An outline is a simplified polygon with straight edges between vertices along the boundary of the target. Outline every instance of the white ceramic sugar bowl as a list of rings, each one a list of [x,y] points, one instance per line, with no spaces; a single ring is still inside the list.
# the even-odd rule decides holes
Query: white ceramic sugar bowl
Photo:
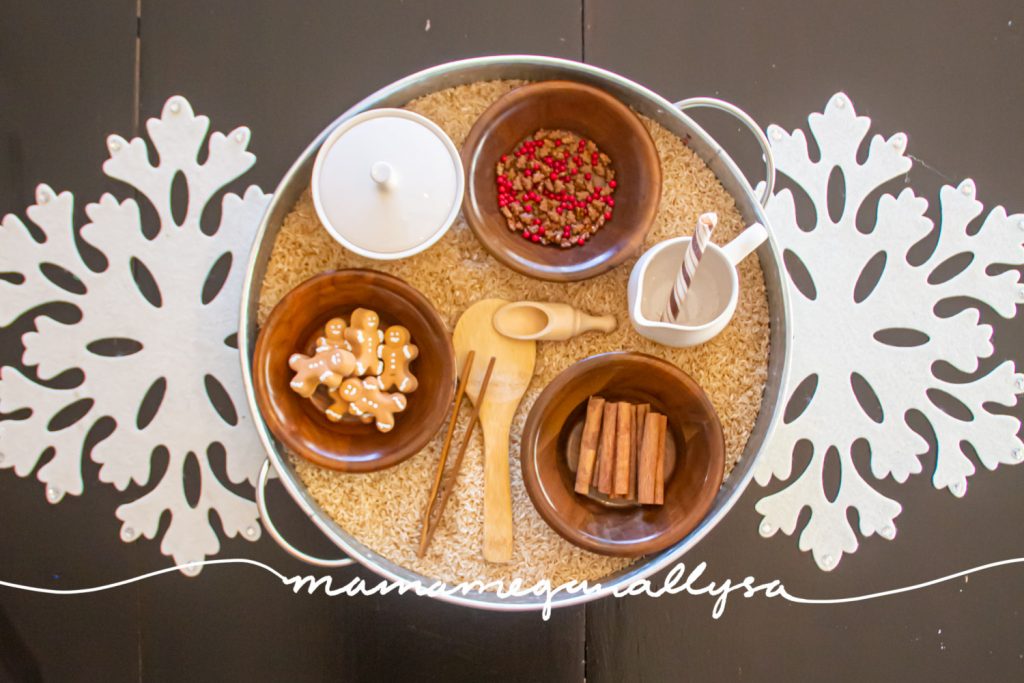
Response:
[[[367,111],[342,122],[330,135],[319,150],[313,168],[311,186],[314,205],[320,221],[335,240],[352,252],[376,260],[394,260],[408,257],[425,250],[438,241],[452,225],[461,208],[465,184],[464,172],[458,150],[443,130],[427,118],[406,110],[385,108]]]

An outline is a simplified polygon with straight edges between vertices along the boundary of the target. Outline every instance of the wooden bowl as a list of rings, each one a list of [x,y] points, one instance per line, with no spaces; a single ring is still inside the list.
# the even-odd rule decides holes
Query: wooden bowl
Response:
[[[484,247],[501,263],[524,275],[551,281],[579,281],[604,273],[625,261],[641,247],[655,217],[661,194],[661,173],[660,162],[654,142],[638,117],[623,103],[600,89],[570,81],[545,81],[516,88],[493,103],[476,122],[465,140],[461,151],[467,180],[463,209],[468,223]],[[501,155],[509,153],[518,142],[542,128],[570,130],[592,140],[611,158],[618,182],[613,216],[585,245],[564,249],[557,246],[532,243],[510,230],[499,209],[496,184],[496,165]]]
[[[707,514],[719,490],[724,476],[725,446],[721,424],[708,397],[690,376],[668,362],[640,353],[614,352],[589,357],[565,370],[539,395],[528,417],[522,438],[521,463],[525,487],[540,515],[556,532],[577,546],[600,554],[631,557],[658,552],[682,540]],[[609,400],[651,404],[651,410],[666,414],[669,434],[675,444],[677,457],[671,476],[666,476],[663,506],[612,506],[574,492],[575,475],[568,466],[568,453],[571,437],[585,419],[587,399],[594,394]]]
[[[456,373],[454,348],[444,321],[423,294],[402,280],[373,270],[343,270],[318,275],[297,286],[277,304],[260,333],[254,350],[253,371],[255,394],[261,412],[272,433],[293,452],[321,466],[347,472],[369,472],[393,466],[423,449],[444,423],[454,396]],[[317,337],[323,335],[323,326],[332,317],[345,316],[360,306],[378,312],[382,329],[397,323],[409,329],[413,343],[419,347],[419,356],[410,367],[419,381],[418,389],[408,395],[407,409],[395,415],[395,427],[386,434],[351,417],[337,423],[329,421],[321,410],[327,398],[321,396],[318,404],[297,394],[288,386],[294,374],[288,365],[288,357],[295,352],[311,354]]]

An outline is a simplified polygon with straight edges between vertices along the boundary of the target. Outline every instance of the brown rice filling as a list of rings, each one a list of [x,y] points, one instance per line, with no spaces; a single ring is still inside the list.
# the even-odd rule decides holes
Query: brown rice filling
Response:
[[[764,279],[757,259],[747,259],[738,267],[741,288],[737,311],[729,326],[712,342],[690,349],[671,349],[646,340],[633,331],[627,314],[626,289],[632,261],[596,278],[565,285],[531,279],[505,268],[485,251],[461,217],[438,244],[413,258],[389,262],[372,261],[345,251],[331,239],[317,220],[308,190],[285,218],[270,259],[260,299],[260,322],[287,291],[318,272],[347,267],[373,268],[399,276],[425,293],[451,327],[469,305],[484,297],[566,302],[595,314],[615,314],[620,326],[609,334],[589,333],[564,342],[539,342],[535,375],[514,422],[510,452],[515,539],[513,561],[505,565],[486,564],[481,558],[483,468],[480,436],[474,436],[443,520],[425,558],[416,558],[421,512],[432,483],[444,429],[424,451],[394,468],[370,474],[341,474],[292,458],[298,474],[322,509],[360,541],[393,562],[431,578],[452,582],[519,578],[528,584],[545,578],[557,585],[573,579],[596,581],[630,564],[630,560],[598,556],[563,541],[539,516],[524,489],[519,461],[519,436],[530,407],[543,387],[569,365],[592,354],[625,348],[665,358],[691,375],[707,391],[723,424],[727,448],[727,472],[732,469],[747,442],[760,407],[769,353],[769,318]],[[700,213],[717,211],[716,242],[725,243],[745,226],[734,201],[705,163],[677,137],[649,119],[642,119],[656,145],[662,163],[663,185],[658,213],[646,246],[677,235],[690,233]],[[434,120],[460,145],[474,122],[493,101],[521,83],[510,81],[476,83],[435,92],[410,103],[407,107]],[[457,444],[469,416],[465,407],[455,437]]]

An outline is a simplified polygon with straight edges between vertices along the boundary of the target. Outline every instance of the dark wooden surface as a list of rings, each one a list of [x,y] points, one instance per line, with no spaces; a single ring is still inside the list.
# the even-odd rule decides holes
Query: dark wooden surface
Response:
[[[259,162],[247,179],[269,190],[309,139],[344,108],[377,87],[416,69],[459,57],[514,51],[569,56],[619,71],[668,96],[718,95],[746,107],[761,123],[797,127],[835,91],[844,89],[883,135],[907,130],[916,163],[908,181],[934,205],[940,184],[974,177],[981,201],[1019,211],[1024,203],[1023,10],[1016,1],[807,3],[720,1],[412,2],[142,1],[139,20],[135,0],[68,2],[5,0],[0,25],[0,213],[24,211],[41,180],[91,201],[116,185],[99,174],[107,132],[128,136],[173,93],[182,93],[221,130],[249,124]],[[1024,586],[1014,566],[886,600],[831,608],[733,597],[722,619],[711,619],[711,600],[691,597],[610,600],[558,612],[545,624],[537,615],[496,615],[409,597],[332,598],[291,596],[273,577],[249,568],[211,568],[194,580],[172,575],[90,597],[49,597],[0,589],[0,680],[503,680],[600,681],[873,679],[894,680],[1019,680],[1024,672]],[[978,469],[964,501],[933,490],[925,474],[901,486],[881,481],[879,489],[904,504],[895,543],[873,538],[831,574],[821,574],[788,536],[759,539],[753,503],[764,491],[755,485],[687,561],[708,561],[710,578],[779,578],[797,595],[854,595],[904,585],[1021,553],[1024,468]],[[0,579],[41,586],[70,588],[98,584],[167,566],[155,543],[122,544],[113,511],[123,496],[96,481],[95,465],[86,464],[87,495],[50,506],[39,483],[0,470]],[[760,173],[753,144],[730,123],[710,114],[699,116],[754,176]],[[225,540],[223,556],[253,556],[289,574],[307,571],[265,539],[257,544]],[[286,532],[307,548],[331,552],[277,490],[271,499]],[[1020,323],[995,322],[995,358],[1022,361]],[[2,359],[16,360],[21,326],[0,331]],[[350,568],[336,576],[370,575]]]

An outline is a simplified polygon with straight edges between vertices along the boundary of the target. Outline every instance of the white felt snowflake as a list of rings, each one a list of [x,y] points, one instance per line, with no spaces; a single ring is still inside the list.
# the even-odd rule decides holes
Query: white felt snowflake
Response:
[[[932,484],[963,497],[975,468],[967,453],[973,451],[987,469],[1024,460],[1017,418],[989,411],[990,403],[1012,405],[1024,389],[1024,379],[1008,360],[982,376],[954,382],[935,376],[936,365],[944,361],[963,373],[977,373],[980,359],[992,355],[991,326],[979,324],[978,308],[966,308],[946,318],[935,309],[940,302],[964,296],[1010,319],[1024,298],[1017,271],[998,266],[1024,264],[1024,215],[1008,216],[1001,206],[990,211],[976,234],[969,234],[968,224],[983,212],[971,180],[940,191],[941,220],[937,246],[924,263],[912,266],[906,255],[935,226],[925,215],[927,202],[906,188],[895,197],[884,193],[871,209],[875,227],[866,234],[857,230],[856,215],[874,189],[911,169],[905,134],[872,137],[865,163],[857,162],[857,151],[869,129],[870,119],[855,114],[851,101],[842,93],[832,96],[824,112],[809,115],[810,128],[820,150],[820,160],[812,161],[803,131],[768,128],[778,167],[809,195],[818,219],[810,232],[798,227],[794,198],[789,189],[776,194],[767,208],[769,220],[781,247],[804,264],[814,285],[801,290],[790,282],[792,325],[790,387],[817,385],[804,411],[780,426],[757,466],[756,477],[761,485],[791,478],[795,450],[803,439],[814,449],[809,464],[785,489],[761,499],[755,507],[763,517],[760,534],[794,533],[801,510],[809,506],[812,516],[800,535],[799,548],[812,551],[819,568],[830,570],[859,544],[846,512],[856,509],[860,534],[894,538],[900,504],[876,491],[854,464],[853,445],[860,440],[869,447],[871,476],[903,482],[923,470],[919,456],[928,451],[927,442],[907,425],[907,412],[918,411],[930,424],[938,441]],[[837,166],[842,172],[845,197],[840,218],[833,220],[828,207],[829,176]],[[838,458],[841,482],[834,500],[826,495],[823,474],[827,458]],[[962,271],[944,282],[934,276],[937,267],[957,256],[970,262]],[[885,262],[877,282],[867,265]],[[939,409],[942,400],[961,406],[959,411]],[[856,384],[866,405],[854,393]]]
[[[45,382],[77,367],[85,377],[74,389],[49,388],[29,379],[16,368],[4,367],[0,379],[0,409],[6,414],[25,408],[32,410],[28,419],[0,421],[0,467],[11,468],[20,476],[29,476],[45,453],[53,457],[37,471],[51,503],[83,492],[82,460],[84,439],[98,419],[109,416],[116,424],[111,435],[91,449],[102,480],[124,490],[132,483],[151,487],[143,495],[118,507],[122,540],[156,537],[164,511],[172,513],[160,549],[180,564],[198,561],[220,550],[209,513],[216,512],[225,533],[255,540],[261,534],[255,504],[222,484],[211,465],[210,449],[223,448],[226,475],[233,483],[254,482],[263,453],[244,402],[235,341],[241,284],[255,230],[269,197],[252,185],[242,195],[224,194],[219,227],[209,236],[199,228],[204,208],[218,190],[250,168],[256,159],[247,149],[250,132],[243,126],[226,136],[216,131],[209,138],[207,159],[197,160],[209,127],[208,117],[195,115],[184,97],[171,97],[159,118],[147,121],[147,130],[160,160],[153,166],[145,141],[110,135],[104,173],[132,185],[159,216],[159,232],[146,238],[136,199],[118,200],[108,193],[85,209],[90,222],[81,229],[81,239],[103,254],[108,266],[98,273],[86,266],[74,242],[73,195],[41,185],[27,215],[46,237],[38,243],[18,217],[7,215],[0,229],[0,272],[17,273],[0,282],[0,324],[6,324],[42,303],[58,301],[77,308],[78,322],[65,324],[49,317],[36,317],[36,331],[25,334],[23,362]],[[184,485],[186,462],[193,457],[201,478],[198,500],[189,501]],[[175,219],[171,198],[176,177],[187,185],[187,210]],[[154,450],[166,449],[167,467],[160,481],[153,481]],[[139,410],[146,395],[157,410]],[[52,430],[77,416],[73,424]]]

